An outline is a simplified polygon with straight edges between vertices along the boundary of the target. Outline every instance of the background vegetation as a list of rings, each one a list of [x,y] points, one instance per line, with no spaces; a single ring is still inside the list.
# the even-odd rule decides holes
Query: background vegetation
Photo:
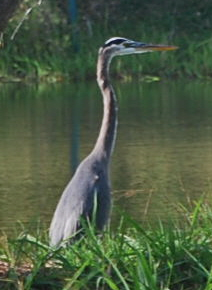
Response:
[[[171,53],[157,54],[152,54],[147,57],[144,62],[140,62],[136,56],[132,58],[119,58],[115,63],[114,68],[117,75],[124,77],[134,74],[142,75],[147,74],[155,75],[178,76],[186,75],[190,77],[210,77],[212,73],[212,39],[211,35],[212,21],[212,2],[207,0],[201,1],[167,1],[145,0],[141,1],[135,0],[77,1],[77,10],[73,11],[73,6],[67,1],[56,0],[52,1],[24,0],[5,30],[0,53],[1,60],[0,67],[0,76],[2,80],[8,80],[8,76],[13,76],[11,80],[17,80],[25,78],[36,79],[43,79],[51,81],[60,81],[64,79],[74,79],[94,77],[96,57],[98,48],[109,37],[117,35],[148,42],[158,42],[175,44],[179,46],[180,50]]]

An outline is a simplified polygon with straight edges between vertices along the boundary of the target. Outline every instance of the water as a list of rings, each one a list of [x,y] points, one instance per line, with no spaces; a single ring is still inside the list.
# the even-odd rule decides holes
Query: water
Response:
[[[199,198],[204,193],[211,201],[212,153],[212,83],[172,81],[153,83],[114,83],[119,102],[119,123],[117,141],[111,166],[111,172],[114,202],[112,223],[118,223],[120,216],[118,209],[122,209],[138,221],[155,221],[159,218],[165,220],[170,216],[177,218],[178,213],[177,204],[181,203],[187,206],[189,202]],[[38,219],[49,225],[54,209],[63,190],[79,161],[89,153],[96,139],[101,121],[102,113],[102,100],[95,82],[83,84],[30,85],[12,84],[0,85],[0,106],[0,228],[8,232],[20,221],[27,226],[35,226]]]

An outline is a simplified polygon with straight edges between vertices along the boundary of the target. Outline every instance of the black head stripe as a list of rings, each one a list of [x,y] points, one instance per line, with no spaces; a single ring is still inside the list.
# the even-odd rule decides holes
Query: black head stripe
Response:
[[[115,38],[112,38],[106,41],[103,47],[108,47],[114,44],[117,45],[121,44],[122,43],[127,41],[127,39],[126,38],[122,38],[118,37],[117,38],[113,37]]]

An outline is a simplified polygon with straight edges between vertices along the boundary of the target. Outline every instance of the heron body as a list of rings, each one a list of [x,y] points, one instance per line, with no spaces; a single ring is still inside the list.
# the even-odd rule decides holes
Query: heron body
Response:
[[[109,168],[111,156],[113,150],[116,137],[117,121],[117,100],[112,86],[110,82],[109,73],[110,62],[114,56],[119,55],[149,52],[159,50],[173,50],[177,47],[165,45],[155,45],[142,43],[119,37],[115,37],[108,40],[99,50],[97,65],[97,81],[103,96],[103,105],[104,109],[102,122],[98,138],[92,151],[80,164],[71,180],[65,189],[56,208],[50,227],[50,243],[53,247],[59,245],[62,241],[74,236],[81,227],[81,218],[91,219],[93,212],[95,196],[96,196],[96,205],[95,222],[97,230],[102,230],[108,221],[110,213],[111,201],[111,194],[109,174]]]
[[[70,182],[65,189],[59,202],[57,207],[51,224],[50,231],[51,245],[58,245],[63,240],[67,239],[79,230],[80,226],[80,217],[83,217],[91,219],[95,194],[96,194],[98,207],[97,206],[96,219],[96,225],[99,230],[101,230],[107,221],[109,216],[110,204],[110,190],[108,178],[108,165],[97,156],[90,154],[79,166]]]

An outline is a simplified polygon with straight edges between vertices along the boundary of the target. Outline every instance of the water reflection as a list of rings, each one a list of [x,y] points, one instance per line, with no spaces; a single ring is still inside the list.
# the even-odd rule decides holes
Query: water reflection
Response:
[[[203,193],[207,193],[210,200],[210,188],[212,172],[212,101],[211,97],[212,87],[211,83],[192,82],[188,83],[178,82],[144,84],[128,83],[117,83],[116,88],[119,101],[119,120],[118,137],[113,158],[111,171],[114,194],[114,202],[113,223],[119,220],[119,214],[115,207],[119,207],[138,220],[155,220],[159,217],[164,220],[168,214],[177,215],[175,207],[178,203],[186,204],[187,200],[199,198]],[[102,111],[101,97],[95,82],[83,85],[79,84],[45,85],[1,85],[0,104],[0,192],[1,199],[0,210],[0,224],[3,229],[10,229],[17,220],[26,223],[33,223],[37,218],[49,222],[60,195],[77,164],[91,149],[96,139],[101,121]]]

